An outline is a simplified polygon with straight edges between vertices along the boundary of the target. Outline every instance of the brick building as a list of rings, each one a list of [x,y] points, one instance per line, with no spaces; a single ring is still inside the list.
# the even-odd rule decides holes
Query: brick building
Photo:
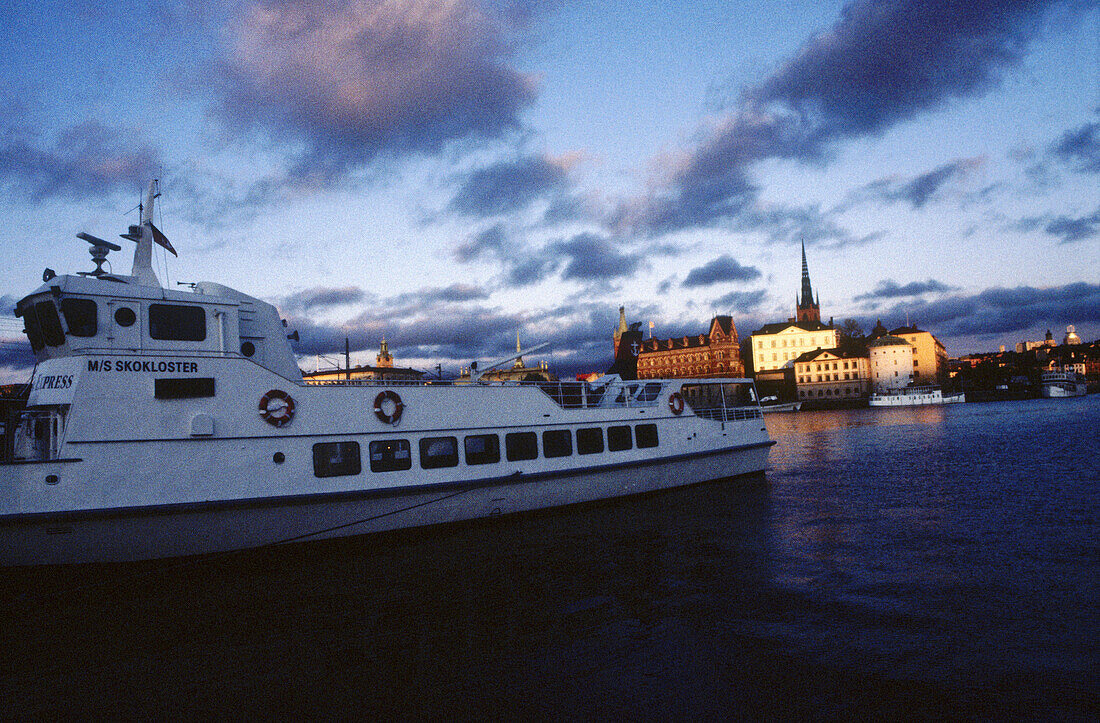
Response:
[[[639,343],[637,373],[639,379],[656,378],[703,378],[716,377],[739,378],[744,377],[744,368],[741,358],[738,334],[731,316],[718,315],[713,318],[706,333],[672,339],[646,339]],[[620,329],[615,332],[615,349],[617,354],[620,337],[625,325],[625,316],[621,307],[620,312]]]

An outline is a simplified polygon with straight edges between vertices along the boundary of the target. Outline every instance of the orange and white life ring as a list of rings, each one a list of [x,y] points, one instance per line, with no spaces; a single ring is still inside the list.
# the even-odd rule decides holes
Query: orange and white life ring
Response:
[[[374,411],[379,420],[387,424],[396,425],[402,414],[404,405],[399,395],[395,392],[391,390],[384,390],[377,395],[374,404]]]
[[[674,415],[679,415],[683,412],[685,404],[682,395],[678,392],[674,392],[669,397],[668,402],[670,410]]]
[[[281,427],[290,423],[294,417],[296,405],[292,397],[287,393],[277,389],[272,389],[261,397],[258,407],[260,415],[266,422],[276,427]]]

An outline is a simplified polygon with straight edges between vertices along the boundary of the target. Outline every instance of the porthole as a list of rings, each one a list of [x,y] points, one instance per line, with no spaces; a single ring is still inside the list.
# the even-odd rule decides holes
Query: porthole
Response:
[[[130,307],[120,307],[115,311],[114,316],[115,321],[119,326],[128,327],[134,324],[136,320],[136,314]]]
[[[276,452],[273,456],[273,462],[276,464],[281,464],[285,461],[285,457],[284,453],[280,452]]]
[[[252,342],[246,341],[241,344],[241,354],[246,357],[251,357],[254,355],[256,350],[255,346]]]

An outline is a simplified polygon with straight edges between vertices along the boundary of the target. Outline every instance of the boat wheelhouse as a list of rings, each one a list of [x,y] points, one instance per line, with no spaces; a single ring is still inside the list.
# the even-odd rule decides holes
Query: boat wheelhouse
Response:
[[[634,380],[610,373],[595,382],[489,383],[459,384],[352,380],[308,384],[303,378],[276,307],[217,283],[201,282],[186,291],[163,289],[150,266],[152,244],[169,242],[151,223],[155,192],[151,186],[140,224],[123,237],[137,241],[133,273],[124,277],[101,270],[109,243],[89,236],[97,270],[74,275],[45,274],[43,283],[16,307],[37,359],[25,407],[7,423],[0,461],[0,565],[14,565],[133,560],[224,551],[459,521],[628,495],[764,471],[771,444],[750,379]]]

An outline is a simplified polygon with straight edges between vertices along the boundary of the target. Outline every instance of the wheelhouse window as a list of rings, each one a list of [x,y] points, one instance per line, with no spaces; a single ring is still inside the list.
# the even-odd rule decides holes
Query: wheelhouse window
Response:
[[[464,441],[466,464],[473,465],[495,463],[500,461],[499,440],[497,434],[487,434],[483,435],[473,435],[465,437]]]
[[[151,338],[158,340],[185,341],[204,341],[206,337],[206,316],[203,307],[193,306],[158,304],[151,304],[149,308],[149,331]]]
[[[369,449],[370,467],[372,472],[382,472],[407,470],[411,468],[411,450],[409,442],[403,439],[396,440],[385,440],[373,441],[369,443]]]
[[[98,331],[97,316],[97,304],[91,299],[66,298],[61,300],[60,307],[70,334],[77,337],[94,337]]]
[[[603,431],[602,428],[583,428],[577,430],[577,450],[579,454],[587,454],[600,453],[604,451]]]
[[[453,437],[422,438],[419,443],[420,451],[420,464],[423,469],[436,469],[457,466],[459,461],[457,447],[457,439]]]
[[[551,458],[569,456],[573,454],[572,439],[572,433],[568,430],[548,430],[543,433],[543,453],[545,458]]]
[[[607,431],[607,445],[609,451],[620,451],[632,449],[632,441],[631,428],[628,426],[610,426]]]
[[[56,308],[51,300],[46,299],[33,303],[25,300],[17,305],[16,316],[20,316],[24,319],[25,331],[31,344],[32,350],[37,353],[47,345],[52,346],[61,346],[64,342],[64,334]]]
[[[507,433],[505,438],[506,446],[506,456],[508,461],[516,461],[536,459],[538,457],[537,434],[533,432]]]
[[[313,457],[315,476],[322,478],[339,476],[358,475],[361,471],[360,445],[356,442],[332,442],[313,444]]]
[[[638,448],[650,448],[658,446],[658,433],[656,424],[640,424],[635,426],[635,435],[636,443]]]

